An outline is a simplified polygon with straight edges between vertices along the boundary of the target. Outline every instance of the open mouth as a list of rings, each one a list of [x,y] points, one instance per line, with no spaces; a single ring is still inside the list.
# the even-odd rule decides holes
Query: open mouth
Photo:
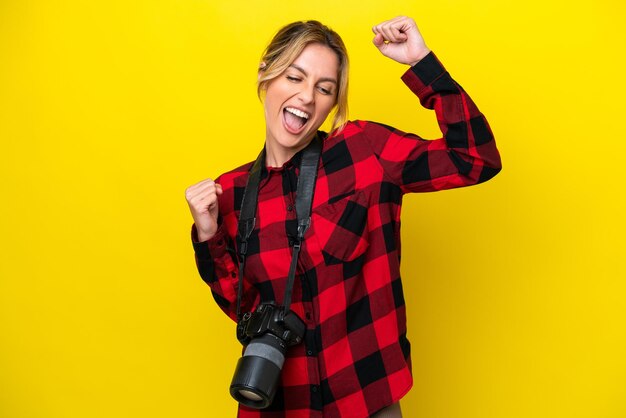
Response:
[[[295,134],[299,134],[303,129],[310,117],[308,113],[292,107],[287,107],[283,109],[283,119],[284,125],[288,132]]]

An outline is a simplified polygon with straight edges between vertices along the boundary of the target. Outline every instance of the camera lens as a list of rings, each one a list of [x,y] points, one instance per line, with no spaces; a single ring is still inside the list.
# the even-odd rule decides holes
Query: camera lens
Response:
[[[269,406],[272,402],[276,391],[276,387],[285,358],[284,356],[287,348],[285,342],[272,334],[268,333],[252,340],[247,346],[243,356],[239,359],[230,388],[230,393],[237,401],[246,406],[259,409]]]
[[[255,393],[251,391],[242,389],[243,390],[239,390],[239,394],[244,397],[252,401],[261,401],[262,399],[262,397]]]

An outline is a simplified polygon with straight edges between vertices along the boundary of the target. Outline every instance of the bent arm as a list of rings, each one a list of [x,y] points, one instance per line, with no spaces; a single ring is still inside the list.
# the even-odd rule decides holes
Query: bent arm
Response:
[[[236,306],[238,282],[238,266],[235,249],[231,239],[226,232],[226,228],[222,225],[219,226],[215,235],[207,241],[199,242],[195,223],[192,227],[192,242],[195,254],[196,265],[199,273],[204,282],[210,287],[213,297],[220,308],[230,317],[236,321]]]
[[[414,134],[406,133],[385,125],[369,122],[361,122],[365,133],[387,176],[405,192],[425,192],[467,186],[483,182],[495,176],[501,170],[501,162],[493,135],[487,121],[469,96],[460,85],[455,82],[434,54],[431,52],[406,71],[402,78],[405,83],[419,98],[424,107],[435,110],[436,115],[443,137],[436,140],[425,140]]]

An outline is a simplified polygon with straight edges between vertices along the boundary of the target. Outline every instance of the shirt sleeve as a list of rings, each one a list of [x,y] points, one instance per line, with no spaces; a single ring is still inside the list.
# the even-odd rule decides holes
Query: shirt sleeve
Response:
[[[195,254],[196,266],[201,277],[209,286],[213,296],[219,307],[230,317],[236,321],[236,306],[238,282],[238,266],[236,254],[232,240],[226,232],[226,229],[222,222],[213,238],[206,241],[198,242],[197,231],[194,223],[192,227],[192,242]]]
[[[405,192],[425,192],[467,186],[483,182],[495,176],[501,170],[501,162],[492,132],[485,118],[461,86],[454,81],[432,52],[405,72],[401,80],[416,94],[424,107],[435,111],[443,137],[435,140],[426,140],[414,134],[406,133],[385,125],[373,122],[361,122],[364,134],[374,151],[386,175]]]

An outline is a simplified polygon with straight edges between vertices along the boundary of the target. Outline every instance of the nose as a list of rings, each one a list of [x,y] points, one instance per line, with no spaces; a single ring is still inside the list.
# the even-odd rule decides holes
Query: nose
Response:
[[[304,104],[310,104],[314,102],[315,98],[315,86],[305,85],[303,85],[298,95],[299,100]]]

